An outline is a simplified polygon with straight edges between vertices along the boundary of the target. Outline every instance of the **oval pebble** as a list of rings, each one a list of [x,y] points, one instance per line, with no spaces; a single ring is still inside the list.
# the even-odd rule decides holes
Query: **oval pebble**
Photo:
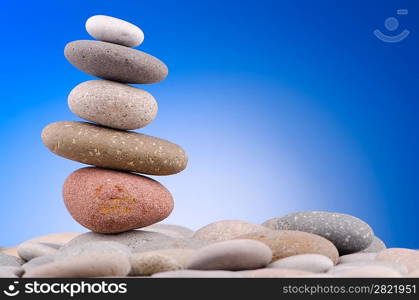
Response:
[[[271,248],[273,255],[273,261],[283,258],[300,254],[320,254],[329,257],[336,264],[338,260],[338,252],[335,246],[328,240],[320,236],[306,232],[286,230],[271,231],[266,232],[245,234],[237,238],[242,239],[253,239],[264,243]]]
[[[86,255],[96,254],[101,254],[116,253],[121,255],[125,255],[126,257],[130,257],[131,251],[129,247],[123,244],[112,241],[92,241],[94,242],[89,242],[71,247],[66,247],[62,250],[58,252],[55,258],[56,260],[61,259],[66,259],[70,257]]]
[[[60,251],[67,251],[66,248],[78,247],[80,245],[91,242],[98,241],[112,241],[120,243],[128,246],[132,252],[136,252],[147,247],[151,247],[147,245],[152,244],[161,243],[165,241],[175,241],[176,239],[160,233],[138,230],[133,230],[129,231],[115,234],[101,234],[92,232],[88,232],[83,234],[72,240],[61,248]]]
[[[225,220],[221,221],[218,221],[207,225],[201,228],[194,233],[193,237],[197,239],[206,240],[212,242],[219,242],[233,239],[241,235],[254,232],[258,232],[269,231],[266,227],[260,225],[238,220]]]
[[[134,252],[142,252],[158,250],[169,249],[187,249],[196,250],[209,245],[209,242],[197,239],[191,238],[176,238],[174,239],[157,241],[152,243],[148,243],[141,246],[137,248]]]
[[[326,272],[334,266],[333,261],[329,258],[323,255],[315,254],[302,254],[296,255],[280,259],[274,262],[267,266],[267,268],[286,269],[302,270],[304,271],[317,273]]]
[[[49,278],[53,277],[72,278],[94,277],[103,276],[124,276],[128,274],[130,270],[130,263],[127,256],[115,253],[91,253],[93,254],[70,257],[66,259],[56,260],[50,263],[44,264],[30,269],[25,273],[23,277],[32,278]]]
[[[95,232],[102,233],[116,233],[147,226],[165,219],[171,212],[173,208],[173,200],[169,191],[157,181],[143,176],[111,170],[90,167],[80,169],[72,173],[66,180],[63,187],[63,196],[66,207],[74,219],[85,227]]]
[[[157,114],[157,102],[151,94],[143,90],[120,83],[106,80],[90,80],[77,85],[70,93],[68,97],[68,106],[73,113],[83,119],[105,126],[117,129],[126,130],[132,130],[144,127],[153,121]]]
[[[94,38],[98,40],[116,44],[129,47],[135,47],[139,45],[143,42],[144,38],[144,34],[142,30],[138,27],[133,24],[123,20],[114,17],[102,15],[96,15],[87,19],[85,26],[87,32]]]
[[[9,255],[2,253],[0,253],[0,266],[3,267],[9,266],[14,267],[20,267],[21,265],[19,258]]]
[[[371,266],[375,266],[386,267],[394,270],[403,275],[408,273],[407,267],[402,264],[392,261],[382,261],[372,260],[370,261],[362,261],[347,263],[342,263],[335,266],[331,269],[328,271],[332,273],[340,272],[344,270],[362,267]]]
[[[187,265],[187,269],[204,270],[228,270],[232,271],[254,269],[265,267],[272,260],[272,252],[270,248],[264,244],[260,242],[252,240],[233,240],[215,243],[202,248],[196,251],[190,258]]]
[[[157,83],[165,79],[168,73],[168,69],[165,64],[155,57],[138,50],[106,42],[87,40],[79,40],[68,43],[64,50],[64,55],[71,64],[78,69],[89,74],[100,78],[124,83],[143,84]]]
[[[347,263],[369,261],[375,260],[377,253],[372,253],[374,252],[368,253],[359,252],[357,253],[350,254],[344,255],[339,257],[339,263],[343,264]]]
[[[334,277],[349,278],[396,278],[401,277],[400,273],[390,268],[382,266],[377,266],[371,265],[373,266],[366,266],[355,268],[346,269],[341,271],[342,272],[337,272],[333,273]]]
[[[160,224],[155,224],[142,228],[142,230],[154,232],[158,232],[172,237],[175,238],[191,238],[194,233],[195,232],[190,229],[182,226],[169,224],[165,224],[159,223]]]
[[[301,270],[289,269],[280,269],[268,268],[265,268],[261,269],[244,271],[236,272],[239,273],[244,277],[249,278],[290,278],[299,277],[310,276],[315,273]]]
[[[263,225],[275,230],[296,230],[316,234],[328,239],[335,245],[341,255],[348,254],[361,251],[367,248],[372,243],[374,235],[370,226],[363,221],[355,217],[345,214],[320,211],[302,211],[266,221]]]
[[[132,255],[130,259],[131,263],[131,267],[130,276],[148,276],[152,275],[156,273],[172,271],[184,269],[186,266],[188,258],[196,251],[189,249],[165,249],[163,250],[158,250],[146,252],[136,253]]]
[[[63,121],[50,124],[43,129],[42,134],[43,143],[54,153],[68,159],[87,164],[105,168],[122,170],[153,175],[169,175],[178,173],[185,169],[187,164],[187,156],[183,149],[179,146],[165,140],[133,132],[120,131],[84,122]]]
[[[226,271],[209,271],[189,270],[176,270],[178,271],[163,272],[152,275],[153,278],[240,278],[244,277],[238,272]]]
[[[0,266],[0,278],[16,278],[20,276],[22,272],[22,270],[20,267],[4,266]]]
[[[41,265],[53,262],[55,259],[55,257],[46,255],[47,256],[39,256],[29,261],[23,265],[22,266],[23,270],[26,272],[31,269],[34,268],[35,268]]]
[[[39,256],[50,255],[54,255],[58,253],[58,249],[62,246],[59,244],[50,243],[34,242],[25,242],[21,244],[18,247],[17,251],[20,257],[26,261],[29,261]]]
[[[382,251],[377,254],[376,260],[393,261],[403,264],[407,267],[409,272],[419,269],[419,251],[410,249],[398,248],[389,248]]]

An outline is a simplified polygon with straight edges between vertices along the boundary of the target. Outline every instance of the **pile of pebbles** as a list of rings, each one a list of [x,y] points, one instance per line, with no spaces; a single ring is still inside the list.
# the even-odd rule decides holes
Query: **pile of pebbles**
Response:
[[[381,240],[375,236],[370,226],[358,218],[345,214],[315,211],[304,211],[272,219],[260,225],[238,220],[223,220],[204,226],[195,232],[182,226],[165,224],[155,224],[141,229],[111,234],[89,232],[81,234],[71,233],[44,236],[25,242],[17,247],[0,250],[0,277],[93,277],[188,278],[204,277],[211,278],[237,278],[338,277],[419,277],[419,251],[400,248],[387,248]]]

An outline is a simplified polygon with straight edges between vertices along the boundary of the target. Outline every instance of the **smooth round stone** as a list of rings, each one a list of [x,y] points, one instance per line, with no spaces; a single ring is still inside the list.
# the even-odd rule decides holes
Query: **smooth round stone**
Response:
[[[144,227],[162,220],[169,216],[173,208],[173,199],[169,191],[163,186],[155,180],[139,175],[111,170],[105,169],[88,167],[80,169],[72,173],[66,180],[63,186],[63,196],[66,207],[74,219],[85,227],[95,232],[102,233],[116,233],[138,228]]]
[[[74,219],[85,227],[95,232],[102,233],[116,233],[138,228],[144,227],[162,220],[169,216],[173,208],[173,199],[169,191],[163,186],[155,180],[139,175],[105,169],[87,167],[80,169],[72,173],[66,180],[63,187],[63,196],[66,207]]]
[[[71,247],[66,247],[62,250],[58,252],[55,259],[66,259],[70,257],[78,256],[95,254],[96,253],[101,254],[116,253],[128,257],[131,255],[131,251],[129,247],[123,244],[117,242],[111,241],[96,241],[94,242],[89,242]]]
[[[329,258],[323,255],[315,254],[301,254],[299,255],[291,256],[284,258],[278,260],[274,262],[267,266],[267,268],[282,269],[289,269],[300,270],[317,273],[326,272],[334,266],[333,261]]]
[[[20,261],[17,257],[9,255],[2,253],[0,253],[0,266],[6,266],[19,267],[21,266]]]
[[[419,251],[415,250],[400,248],[389,248],[378,253],[375,260],[394,261],[402,264],[407,267],[409,272],[419,269]]]
[[[43,129],[42,134],[43,143],[54,153],[65,158],[82,163],[105,168],[122,170],[153,175],[169,175],[178,173],[185,169],[187,164],[187,156],[183,149],[179,146],[168,141],[134,132],[120,131],[84,122],[63,121],[50,124]]]
[[[338,252],[335,246],[328,240],[320,236],[306,232],[286,230],[271,231],[266,232],[245,234],[237,238],[242,239],[253,239],[264,243],[271,248],[273,255],[272,262],[287,257],[302,254],[320,254],[329,257],[336,264],[338,260]]]
[[[206,246],[210,244],[209,242],[197,239],[191,238],[178,238],[174,239],[157,241],[153,243],[149,243],[137,248],[134,252],[142,252],[158,250],[169,249],[187,249],[196,250]]]
[[[174,238],[191,238],[194,232],[190,229],[182,226],[169,224],[164,224],[158,223],[160,224],[155,224],[142,228],[142,230],[150,231],[153,232],[157,232],[170,236]]]
[[[387,248],[385,244],[382,240],[375,236],[374,237],[372,243],[365,249],[360,252],[368,253],[379,252],[386,249]]]
[[[404,265],[397,262],[391,261],[380,261],[373,260],[369,261],[362,261],[347,263],[339,264],[330,269],[329,272],[334,273],[343,271],[349,269],[357,268],[367,266],[378,266],[390,268],[396,271],[401,274],[407,274],[408,272],[407,268]]]
[[[342,264],[350,263],[354,262],[358,262],[371,261],[376,259],[377,253],[367,253],[359,252],[357,253],[350,254],[344,255],[339,257],[339,263]]]
[[[158,250],[147,252],[136,253],[132,255],[130,259],[131,263],[131,268],[130,275],[135,276],[148,276],[152,275],[156,273],[172,271],[184,269],[186,266],[188,258],[196,251],[188,249],[165,249],[163,250]]]
[[[152,275],[153,278],[240,278],[244,277],[238,272],[226,271],[209,271],[189,270],[176,270],[178,271],[163,272]]]
[[[0,278],[16,278],[21,276],[22,272],[22,268],[18,267],[8,266],[0,266]]]
[[[50,243],[34,242],[25,242],[18,246],[18,253],[21,258],[26,261],[29,261],[39,256],[50,255],[50,256],[54,255],[58,253],[58,249],[62,246],[59,244]]]
[[[128,274],[130,270],[130,263],[128,257],[117,253],[91,253],[93,254],[71,257],[64,259],[56,260],[50,263],[44,264],[34,268],[29,269],[24,275],[23,277],[34,278],[66,277],[71,278],[94,277],[103,276],[124,276]]]
[[[22,266],[23,270],[26,272],[31,269],[34,268],[38,267],[38,266],[53,262],[55,259],[55,257],[46,255],[47,256],[39,256],[29,261],[23,265]]]
[[[153,121],[156,117],[158,108],[157,103],[153,96],[149,93],[143,90],[120,83],[106,80],[90,80],[77,85],[70,93],[68,97],[68,106],[73,113],[83,119],[105,126],[117,129],[126,130],[138,129],[144,127]]]
[[[382,266],[376,266],[372,265],[368,266],[347,269],[340,272],[335,272],[334,275],[335,277],[348,278],[394,278],[401,277],[400,273],[390,268]]]
[[[101,41],[107,42],[129,47],[135,47],[139,45],[143,42],[144,38],[144,34],[142,30],[138,27],[133,24],[123,20],[114,17],[102,15],[96,15],[89,18],[86,22],[85,26],[88,33],[94,38]]]
[[[92,75],[100,78],[124,83],[139,84],[148,84],[160,82],[165,79],[168,74],[168,69],[165,64],[155,57],[141,51],[110,43],[98,41],[86,40],[79,40],[68,43],[64,50],[64,55],[71,64],[80,70]]]
[[[282,217],[276,218],[266,221],[263,225],[275,230],[296,230],[316,234],[328,239],[335,245],[341,255],[348,254],[361,251],[365,249],[372,243],[374,235],[370,226],[363,221],[355,217],[346,214],[317,211],[305,211],[291,214]]]
[[[260,269],[244,271],[236,272],[247,278],[292,278],[296,277],[309,276],[315,273],[301,270],[289,269],[280,269],[266,268],[262,268],[264,269]]]
[[[115,234],[103,234],[91,232],[86,233],[79,236],[72,240],[61,248],[60,251],[67,251],[66,248],[77,247],[86,243],[98,241],[111,241],[120,243],[125,245],[129,247],[132,252],[137,252],[142,249],[147,248],[152,248],[150,245],[161,243],[167,241],[176,241],[176,239],[160,233],[138,230],[134,230]]]
[[[233,240],[215,243],[202,248],[195,252],[190,258],[187,265],[187,269],[204,270],[228,270],[232,271],[254,269],[265,267],[272,260],[272,252],[270,248],[264,244],[260,242],[252,240],[241,240]]]
[[[222,221],[218,221],[205,226],[196,231],[193,236],[194,238],[208,241],[213,242],[219,242],[233,239],[241,235],[249,233],[257,232],[268,231],[264,226],[243,221],[235,220],[224,220]]]

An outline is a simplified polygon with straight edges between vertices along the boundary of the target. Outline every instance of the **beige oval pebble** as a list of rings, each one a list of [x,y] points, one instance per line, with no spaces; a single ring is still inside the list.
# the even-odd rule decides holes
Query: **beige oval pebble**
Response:
[[[348,263],[356,262],[369,261],[375,260],[377,253],[372,253],[374,252],[365,253],[360,252],[356,253],[345,255],[339,257],[339,263],[343,264]]]
[[[401,277],[400,273],[390,268],[382,266],[375,266],[367,266],[342,270],[341,272],[335,272],[333,273],[335,277],[354,278],[396,278]]]
[[[74,219],[85,227],[95,232],[104,233],[116,233],[147,226],[160,221],[168,217],[173,208],[173,199],[170,193],[163,185],[152,179],[139,175],[112,170],[89,167],[80,169],[72,173],[66,180],[63,186],[63,196],[66,207]]]
[[[190,258],[187,265],[187,269],[204,270],[230,270],[232,271],[254,269],[265,267],[272,260],[272,252],[270,248],[264,244],[260,242],[252,240],[238,240],[233,240],[215,243],[202,248],[196,251]]]
[[[323,255],[315,254],[301,254],[299,255],[295,255],[280,259],[267,266],[267,268],[288,269],[302,270],[304,271],[317,273],[321,272],[325,272],[332,268],[334,265],[333,261],[329,258]]]
[[[376,260],[386,260],[395,261],[405,265],[408,268],[409,272],[419,269],[419,252],[418,250],[414,250],[401,248],[389,248],[378,253]]]
[[[148,276],[152,275],[156,273],[172,271],[184,269],[186,266],[188,258],[196,251],[189,249],[165,249],[163,250],[157,250],[148,252],[136,253],[133,254],[130,259],[131,263],[131,268],[130,275],[135,276]]]
[[[240,278],[244,277],[238,272],[226,271],[208,271],[188,270],[176,270],[178,271],[163,272],[152,275],[153,278]]]
[[[244,239],[252,239],[260,241],[264,243],[271,248],[273,255],[272,261],[291,256],[301,254],[320,254],[329,257],[336,264],[339,256],[338,251],[334,245],[328,240],[320,236],[306,232],[286,230],[279,230],[275,231],[271,230],[270,231],[258,233],[251,233],[243,235],[237,238]]]
[[[110,276],[124,276],[128,274],[130,270],[130,263],[127,256],[115,253],[110,253],[106,254],[102,253],[94,253],[96,254],[78,256],[56,261],[38,266],[30,269],[25,273],[23,277],[32,278],[46,278],[57,277],[80,278],[87,277]]]
[[[168,69],[166,65],[154,56],[148,54],[138,50],[106,42],[87,40],[79,40],[68,43],[64,50],[64,55],[71,64],[80,70],[94,76],[104,79],[126,83],[139,84],[148,84],[160,82],[165,79],[168,73]]]
[[[315,273],[301,270],[289,269],[282,269],[262,268],[264,269],[260,269],[244,271],[236,272],[239,273],[244,277],[251,278],[290,278],[306,276],[310,276]]]
[[[71,111],[76,115],[83,119],[105,126],[117,129],[126,130],[130,130],[142,128],[152,122],[157,114],[157,103],[151,94],[143,90],[123,84],[106,80],[90,80],[77,85],[70,93],[68,97],[68,104]]]
[[[142,228],[142,230],[161,233],[169,236],[175,238],[191,238],[194,233],[192,230],[183,226],[178,225],[168,224],[157,223],[152,225]]]
[[[58,253],[58,249],[62,246],[59,244],[48,243],[36,242],[25,242],[18,246],[18,250],[17,250],[20,257],[26,261],[28,261],[39,256],[50,255],[54,255]]]
[[[65,158],[83,163],[105,168],[123,170],[153,175],[168,175],[175,174],[185,169],[187,164],[187,156],[183,149],[177,145],[162,139],[157,138],[133,132],[128,132],[116,130],[84,122],[63,121],[50,124],[42,131],[42,139],[45,145],[54,153]]]
[[[123,20],[114,17],[102,15],[96,15],[89,18],[86,22],[85,26],[88,33],[94,38],[98,40],[117,44],[129,47],[135,47],[139,45],[143,42],[144,38],[144,34],[141,29],[133,24]]]
[[[229,240],[233,239],[241,235],[254,232],[271,231],[265,227],[261,225],[237,220],[224,220],[209,224],[196,231],[193,236],[195,238],[205,240],[212,242],[217,242]]]

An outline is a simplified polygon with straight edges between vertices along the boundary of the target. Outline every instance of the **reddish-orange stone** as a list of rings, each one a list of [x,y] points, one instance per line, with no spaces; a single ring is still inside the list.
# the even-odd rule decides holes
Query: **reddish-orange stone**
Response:
[[[152,179],[139,175],[124,172],[93,167],[86,167],[78,170],[72,173],[66,180],[63,187],[63,196],[65,204],[72,217],[83,226],[95,232],[102,233],[115,233],[148,226],[164,219],[169,216],[173,208],[173,199],[170,193],[163,185]]]

